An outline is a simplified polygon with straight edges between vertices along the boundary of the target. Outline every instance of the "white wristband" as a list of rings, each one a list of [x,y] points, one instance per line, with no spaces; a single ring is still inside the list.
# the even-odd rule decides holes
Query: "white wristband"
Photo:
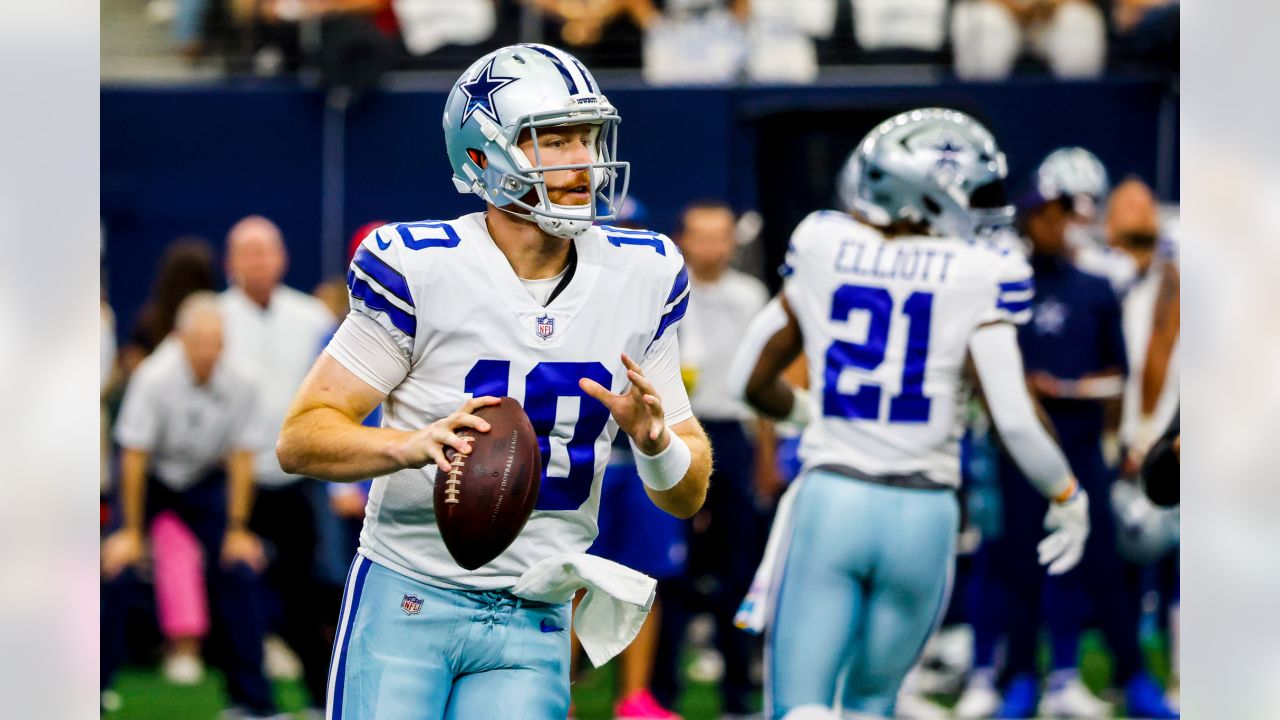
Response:
[[[682,480],[691,465],[691,452],[687,444],[675,432],[669,432],[670,438],[668,446],[657,454],[652,456],[644,454],[637,446],[634,440],[629,437],[638,474],[645,485],[656,491],[670,490]]]

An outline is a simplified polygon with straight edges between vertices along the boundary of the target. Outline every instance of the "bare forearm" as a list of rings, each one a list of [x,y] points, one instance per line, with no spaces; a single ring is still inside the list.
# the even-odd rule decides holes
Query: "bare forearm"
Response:
[[[699,426],[687,430],[683,430],[676,434],[689,446],[691,458],[690,466],[681,481],[669,490],[658,491],[646,486],[646,491],[654,504],[667,513],[680,518],[690,518],[700,510],[706,497],[712,465],[711,448],[704,431]]]
[[[1142,380],[1141,410],[1145,417],[1154,413],[1167,379],[1169,364],[1180,333],[1180,304],[1179,275],[1171,266],[1167,266],[1162,279],[1159,294],[1154,312],[1153,330],[1149,340]]]
[[[121,458],[121,480],[120,493],[123,528],[141,533],[144,525],[145,511],[146,475],[149,458],[148,453],[140,450],[125,448]]]
[[[788,417],[792,412],[796,399],[794,389],[787,383],[779,377],[774,377],[755,384],[749,385],[747,389],[746,398],[751,407],[766,417],[781,419]]]
[[[228,502],[227,529],[243,529],[247,527],[251,515],[254,498],[253,454],[246,450],[236,450],[227,458],[228,476]]]
[[[370,428],[354,421],[332,408],[316,407],[288,417],[283,426],[276,449],[282,468],[288,472],[339,482],[357,481],[388,474],[408,466],[401,461],[400,449],[410,432],[384,428]]]
[[[791,414],[796,400],[794,390],[781,376],[803,348],[803,339],[798,325],[784,297],[779,296],[765,307],[752,322],[734,360],[730,383],[734,392],[761,414],[777,419],[786,418]],[[745,376],[745,380],[737,380],[736,376]]]

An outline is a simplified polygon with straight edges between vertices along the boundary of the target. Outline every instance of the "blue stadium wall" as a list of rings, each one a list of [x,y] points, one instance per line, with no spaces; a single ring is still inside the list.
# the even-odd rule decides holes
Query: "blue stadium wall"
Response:
[[[248,213],[262,213],[280,224],[290,251],[289,284],[309,291],[325,275],[341,272],[343,246],[357,227],[371,220],[443,219],[479,209],[479,200],[454,191],[440,131],[445,88],[392,90],[364,98],[343,114],[327,108],[322,91],[269,83],[103,87],[101,95],[101,210],[106,239],[104,281],[125,335],[146,293],[155,263],[166,244],[180,235],[197,234],[220,246],[230,224]],[[989,125],[1007,152],[1015,191],[1038,160],[1058,145],[1081,144],[1097,152],[1116,178],[1134,174],[1155,185],[1164,200],[1177,200],[1177,100],[1161,82],[1141,78],[1072,83],[1030,79],[1006,83],[669,89],[622,86],[604,89],[623,115],[619,153],[633,164],[632,192],[650,207],[654,229],[670,232],[682,205],[697,198],[723,198],[739,209],[759,208],[766,218],[766,244],[778,252],[793,224],[810,208],[829,203],[832,179],[848,151],[876,120],[909,107],[940,105],[970,111]]]

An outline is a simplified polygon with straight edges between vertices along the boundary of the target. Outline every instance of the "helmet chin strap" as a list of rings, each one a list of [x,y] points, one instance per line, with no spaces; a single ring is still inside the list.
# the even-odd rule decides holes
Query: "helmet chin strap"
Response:
[[[536,224],[540,229],[548,234],[569,239],[577,238],[587,231],[593,224],[591,220],[569,220],[546,217],[536,213],[514,211],[501,206],[493,205],[498,209],[522,221]]]

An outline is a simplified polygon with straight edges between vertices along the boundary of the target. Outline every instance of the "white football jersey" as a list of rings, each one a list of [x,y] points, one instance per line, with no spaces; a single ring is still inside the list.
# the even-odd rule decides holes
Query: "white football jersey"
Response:
[[[1032,271],[1022,254],[1010,246],[948,238],[915,236],[886,239],[879,231],[841,212],[821,211],[810,215],[795,229],[788,252],[784,294],[801,327],[810,371],[814,421],[805,429],[799,452],[806,468],[829,464],[842,465],[872,475],[913,475],[953,487],[959,484],[958,442],[963,429],[959,415],[967,392],[963,375],[970,335],[981,325],[998,321],[1025,322],[1030,318],[1033,290]]]
[[[661,372],[680,384],[675,329],[688,305],[688,275],[677,247],[665,236],[645,231],[596,226],[575,240],[576,270],[561,293],[545,307],[533,298],[487,231],[483,212],[448,221],[400,223],[383,226],[367,237],[354,256],[348,277],[353,312],[346,322],[368,326],[370,317],[395,340],[383,352],[402,354],[403,373],[387,382],[361,360],[358,334],[339,332],[327,351],[355,373],[388,394],[384,407],[384,427],[416,430],[457,410],[472,395],[510,396],[522,403],[539,438],[545,471],[536,508],[518,539],[499,558],[472,572],[455,564],[441,540],[433,510],[434,465],[401,471],[373,480],[359,552],[382,565],[430,584],[481,590],[508,589],[529,566],[555,554],[584,551],[596,536],[601,481],[617,426],[604,406],[579,389],[579,378],[589,377],[619,393],[629,384],[620,356],[624,352],[642,364],[663,352],[672,359]],[[663,396],[669,425],[692,417],[682,388],[678,397]]]

